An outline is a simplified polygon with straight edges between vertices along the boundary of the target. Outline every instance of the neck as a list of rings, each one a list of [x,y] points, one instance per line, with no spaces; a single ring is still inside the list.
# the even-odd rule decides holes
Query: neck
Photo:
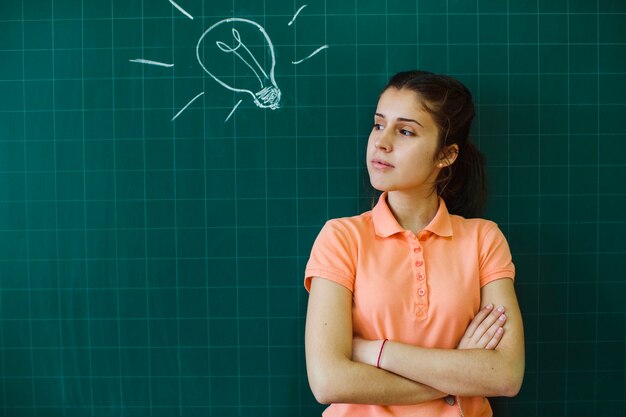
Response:
[[[437,195],[433,192],[429,197],[418,196],[406,193],[398,192],[389,192],[387,196],[387,203],[391,211],[398,222],[405,230],[409,230],[417,233],[422,230],[430,223],[437,213],[439,202]]]

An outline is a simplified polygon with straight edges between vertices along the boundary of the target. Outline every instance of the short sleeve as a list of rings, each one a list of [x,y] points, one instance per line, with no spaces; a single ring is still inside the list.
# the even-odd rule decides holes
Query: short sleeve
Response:
[[[488,226],[485,235],[481,238],[480,247],[480,286],[482,287],[493,281],[504,278],[515,279],[515,269],[507,240],[497,225],[492,222],[487,222]]]
[[[309,292],[312,278],[317,277],[328,279],[341,285],[352,291],[354,290],[354,285],[356,273],[356,252],[353,240],[337,218],[327,222],[318,235],[313,245],[310,257],[306,266],[305,273],[305,287]]]

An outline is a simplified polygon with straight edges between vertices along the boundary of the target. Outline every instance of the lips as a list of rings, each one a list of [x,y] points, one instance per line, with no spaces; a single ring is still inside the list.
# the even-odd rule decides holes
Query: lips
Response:
[[[394,168],[394,166],[390,163],[381,159],[373,159],[371,162],[372,166],[375,168],[381,169],[385,169]]]

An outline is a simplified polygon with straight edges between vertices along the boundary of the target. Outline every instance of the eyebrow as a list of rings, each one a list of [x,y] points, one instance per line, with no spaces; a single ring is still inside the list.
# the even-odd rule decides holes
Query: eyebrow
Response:
[[[399,117],[397,120],[402,121],[415,123],[423,128],[424,128],[424,126],[416,120],[408,118]],[[383,114],[379,113],[375,113],[375,115],[384,118],[386,118]]]

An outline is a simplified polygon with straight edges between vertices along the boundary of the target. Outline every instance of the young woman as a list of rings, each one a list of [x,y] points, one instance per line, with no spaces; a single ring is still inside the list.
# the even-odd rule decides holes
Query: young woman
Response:
[[[520,388],[524,371],[524,349],[522,321],[513,285],[514,268],[507,242],[495,223],[477,218],[486,198],[483,157],[468,138],[474,111],[471,94],[461,83],[450,77],[422,71],[409,71],[393,76],[380,96],[367,149],[367,166],[372,186],[383,193],[374,209],[355,217],[328,220],[315,242],[305,273],[305,287],[310,292],[305,337],[307,368],[311,388],[318,402],[330,404],[323,416],[466,416],[492,416],[487,396],[515,396]]]

